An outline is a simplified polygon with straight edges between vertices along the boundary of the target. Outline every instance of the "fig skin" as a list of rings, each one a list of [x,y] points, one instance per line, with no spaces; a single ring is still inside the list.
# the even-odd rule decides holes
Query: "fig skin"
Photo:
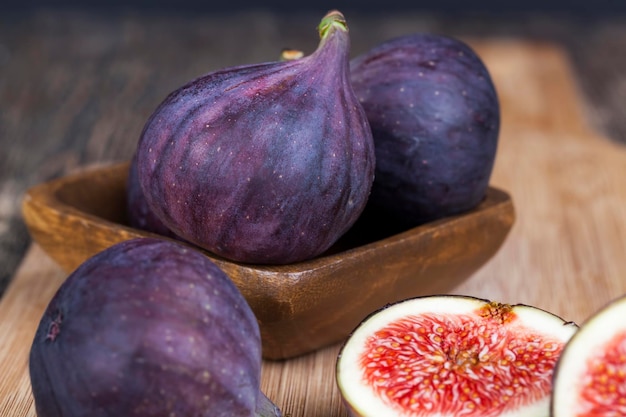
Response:
[[[128,224],[132,227],[164,236],[173,238],[177,237],[154,213],[148,205],[142,191],[138,176],[136,152],[132,158],[130,163],[126,186],[126,211]]]
[[[235,261],[262,264],[287,264],[312,258],[321,254],[351,227],[365,207],[373,180],[375,162],[372,135],[365,115],[352,90],[349,74],[349,33],[342,15],[335,11],[328,14],[319,25],[321,40],[316,52],[300,59],[226,68],[200,77],[171,93],[158,107],[146,123],[137,148],[139,180],[147,202],[159,219],[178,236],[220,256]]]
[[[376,157],[376,177],[372,188],[369,207],[403,219],[410,226],[470,210],[481,202],[488,186],[496,155],[500,123],[500,109],[496,90],[489,73],[479,56],[466,44],[456,39],[439,35],[418,33],[392,39],[378,45],[351,61],[351,78],[354,90],[366,113],[373,133]]]
[[[122,242],[93,256],[76,269],[61,286],[47,307],[36,332],[30,352],[29,367],[33,394],[38,417],[117,417],[121,416],[164,417],[171,415],[197,417],[280,417],[280,412],[259,390],[261,363],[261,345],[258,324],[246,301],[229,278],[205,256],[190,248],[172,241],[142,238]]]

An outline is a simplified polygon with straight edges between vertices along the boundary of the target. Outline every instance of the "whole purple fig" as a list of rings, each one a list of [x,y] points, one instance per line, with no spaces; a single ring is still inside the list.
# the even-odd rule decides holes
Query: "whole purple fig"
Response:
[[[223,69],[200,77],[171,93],[157,108],[145,125],[137,149],[139,178],[147,203],[168,228],[182,238],[225,258],[248,263],[285,264],[312,258],[327,250],[358,218],[368,199],[374,172],[374,152],[371,132],[364,112],[353,92],[349,75],[349,34],[343,15],[333,10],[319,24],[321,40],[316,52],[297,60],[281,61]]]
[[[500,110],[496,91],[487,68],[477,54],[466,44],[456,39],[433,34],[414,34],[385,41],[351,61],[351,77],[354,89],[366,113],[373,133],[376,156],[376,177],[372,188],[371,205],[409,223],[416,224],[468,210],[478,205],[485,196],[495,159],[500,125]]]
[[[29,367],[33,394],[38,417],[118,417],[123,416],[156,417],[182,416],[191,417],[279,417],[281,412],[260,392],[261,346],[258,324],[246,301],[229,278],[205,256],[193,249],[171,241],[143,238],[119,243],[93,256],[76,269],[61,286],[44,312],[31,346]]]

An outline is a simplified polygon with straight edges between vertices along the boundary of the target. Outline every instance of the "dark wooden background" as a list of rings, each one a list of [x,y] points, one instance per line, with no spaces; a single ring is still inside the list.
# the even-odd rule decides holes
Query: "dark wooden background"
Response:
[[[6,9],[20,11],[43,7],[52,8],[88,8],[92,10],[122,10],[133,8],[144,12],[148,10],[160,12],[191,13],[230,13],[248,9],[266,10],[273,13],[277,11],[291,13],[295,12],[316,13],[330,9],[339,9],[346,13],[370,13],[415,11],[418,7],[420,12],[465,16],[469,14],[486,13],[510,14],[535,12],[540,13],[564,13],[584,15],[607,15],[626,12],[626,3],[621,0],[504,0],[421,0],[417,2],[413,0],[361,0],[357,2],[350,0],[265,0],[261,2],[252,0],[206,1],[208,0],[91,0],[87,2],[83,0],[3,0],[3,5]]]
[[[130,159],[144,121],[166,94],[193,77],[226,66],[274,60],[283,47],[295,47],[310,53],[317,43],[316,25],[326,11],[281,13],[259,10],[213,13],[206,10],[180,14],[171,9],[149,10],[122,9],[89,11],[67,8],[47,9],[17,7],[0,12],[0,295],[4,291],[30,242],[20,211],[22,195],[29,186],[59,176],[86,165]],[[618,12],[596,13],[580,9],[574,13],[529,11],[524,13],[443,13],[439,11],[352,12],[346,14],[351,30],[354,55],[363,52],[376,43],[397,35],[422,31],[441,33],[465,39],[508,37],[551,42],[561,45],[570,57],[581,92],[586,101],[588,118],[599,132],[617,142],[626,142],[626,18]]]

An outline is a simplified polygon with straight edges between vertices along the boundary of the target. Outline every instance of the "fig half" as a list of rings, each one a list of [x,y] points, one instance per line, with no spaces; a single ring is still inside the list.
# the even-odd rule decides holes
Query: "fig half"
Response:
[[[415,298],[399,302],[377,311],[362,322],[351,335],[342,348],[337,361],[336,376],[338,386],[350,415],[361,417],[398,417],[455,416],[478,417],[513,416],[548,416],[553,370],[563,346],[576,330],[577,326],[543,310],[525,305],[509,305],[471,297],[447,295]]]
[[[622,296],[607,305],[594,314],[580,326],[579,330],[566,345],[555,369],[551,410],[554,417],[611,417],[626,416],[626,296]]]

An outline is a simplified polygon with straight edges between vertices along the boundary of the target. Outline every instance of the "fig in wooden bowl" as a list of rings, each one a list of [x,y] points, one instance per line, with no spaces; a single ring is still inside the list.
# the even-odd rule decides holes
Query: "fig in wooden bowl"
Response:
[[[391,213],[420,223],[449,215],[463,212],[473,207],[483,199],[495,161],[500,129],[500,107],[496,89],[488,70],[478,54],[466,44],[458,39],[427,33],[415,33],[382,42],[351,61],[351,79],[354,90],[365,111],[373,133],[376,157],[376,172],[369,203]]]
[[[35,238],[66,270],[72,270],[88,257],[122,240],[151,234],[138,228],[127,206],[138,207],[133,196],[146,199],[145,214],[153,214],[176,239],[201,248],[237,284],[259,321],[264,357],[276,359],[298,355],[340,340],[368,313],[401,297],[449,291],[483,264],[500,247],[514,220],[509,195],[493,188],[476,209],[441,221],[407,227],[397,223],[399,217],[367,209],[375,168],[374,142],[367,117],[351,86],[349,66],[349,36],[346,21],[339,11],[330,11],[319,24],[320,46],[306,58],[225,68],[202,76],[171,92],[146,121],[131,165],[120,165],[57,180],[30,191],[24,204],[24,216]],[[171,234],[159,233],[162,238],[173,238]]]
[[[211,72],[193,80],[170,93],[149,117],[140,136],[136,152],[137,178],[148,207],[167,228],[186,240],[230,260],[259,264],[289,264],[311,259],[328,250],[358,219],[367,202],[374,177],[374,147],[371,129],[351,85],[349,74],[350,39],[346,20],[339,11],[330,11],[318,25],[320,43],[313,53],[300,59],[238,66]]]
[[[463,214],[451,216],[408,229],[401,229],[393,217],[362,216],[346,234],[326,252],[310,260],[283,265],[256,265],[229,261],[205,251],[206,256],[215,262],[235,283],[249,303],[259,322],[264,358],[278,359],[296,356],[343,340],[365,316],[387,304],[409,297],[449,292],[475,272],[497,252],[513,225],[515,216],[512,200],[505,191],[490,186],[483,201],[475,208]],[[65,271],[71,272],[88,258],[116,243],[137,237],[157,235],[128,226],[126,211],[126,184],[129,168],[128,162],[88,169],[35,186],[26,193],[23,203],[23,216],[33,238]]]

